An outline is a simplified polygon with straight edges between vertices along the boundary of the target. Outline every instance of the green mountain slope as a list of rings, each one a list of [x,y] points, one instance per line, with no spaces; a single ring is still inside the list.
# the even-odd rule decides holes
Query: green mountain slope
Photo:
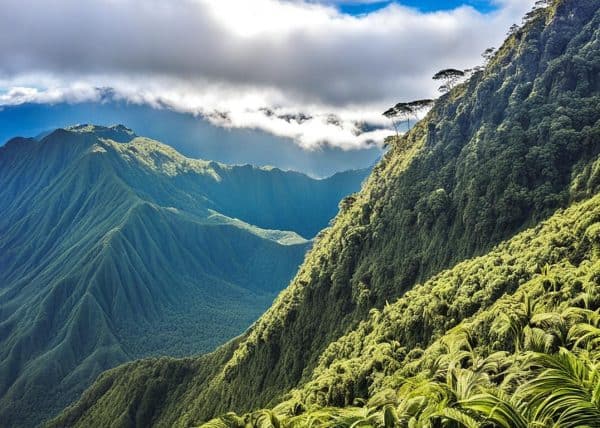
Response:
[[[183,355],[208,351],[242,332],[267,308],[278,291],[291,279],[310,244],[296,232],[308,234],[315,228],[325,226],[341,197],[359,188],[364,172],[356,171],[340,174],[341,179],[314,180],[301,174],[247,167],[232,167],[204,161],[186,159],[167,146],[136,136],[124,127],[80,126],[54,132],[39,141],[15,138],[0,150],[0,379],[0,426],[30,426],[58,411],[75,398],[102,371],[129,360],[150,355]],[[298,211],[291,218],[277,209],[283,199]],[[260,224],[273,229],[262,229],[246,221],[260,218],[260,211],[266,213]],[[253,200],[251,195],[258,195],[253,206],[234,208]],[[301,216],[303,210],[311,213],[306,219]]]
[[[271,410],[256,411],[241,418],[230,415],[211,421],[206,427],[244,427],[242,420],[254,426],[272,426],[275,420],[283,426],[380,426],[474,426],[551,426],[572,427],[600,425],[600,403],[597,394],[600,373],[600,194],[590,199],[559,212],[541,224],[500,245],[484,256],[463,262],[414,288],[397,301],[371,313],[354,331],[331,343],[321,356],[309,382],[288,394],[287,399]]]
[[[596,195],[599,183],[597,158],[600,151],[600,2],[560,0],[530,17],[524,28],[512,34],[487,66],[437,101],[427,117],[405,136],[393,142],[391,150],[378,165],[359,194],[345,199],[333,226],[321,234],[295,279],[260,320],[241,338],[222,347],[218,352],[189,360],[145,360],[106,372],[56,423],[76,426],[113,421],[115,426],[187,426],[200,423],[226,411],[242,412],[280,402],[292,389],[315,384],[338,354],[343,362],[347,352],[330,344],[355,331],[374,309],[380,309],[441,272],[465,260],[487,253],[496,245],[537,224],[576,201]],[[446,330],[507,292],[517,288],[499,284],[460,302],[460,310],[444,303],[446,321],[428,327],[428,313],[416,313],[405,320],[409,333],[399,344],[412,358]],[[368,399],[370,381],[361,383],[360,370],[355,368],[348,377],[323,384],[324,405],[348,405],[355,399]],[[167,373],[171,371],[182,374],[175,383]],[[437,302],[441,296],[428,294],[423,298]],[[364,358],[366,378],[372,359]],[[486,281],[481,271],[472,281]],[[350,347],[347,355],[362,358]],[[404,306],[396,316],[405,319]],[[380,361],[372,360],[377,373]]]

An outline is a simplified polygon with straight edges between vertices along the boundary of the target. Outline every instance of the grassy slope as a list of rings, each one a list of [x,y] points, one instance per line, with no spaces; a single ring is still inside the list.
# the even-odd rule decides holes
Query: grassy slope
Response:
[[[599,152],[600,116],[598,2],[564,0],[531,21],[524,30],[509,38],[486,70],[438,100],[430,114],[398,142],[375,169],[361,193],[345,200],[333,227],[323,233],[292,283],[241,341],[226,345],[220,352],[234,354],[224,365],[222,354],[203,356],[200,363],[189,362],[192,371],[184,381],[185,387],[175,387],[167,377],[154,380],[149,372],[166,364],[177,366],[177,361],[134,363],[106,374],[59,421],[85,425],[85,421],[119,420],[119,426],[148,425],[169,426],[196,423],[227,410],[241,411],[266,405],[291,389],[310,380],[324,350],[332,342],[351,331],[374,308],[380,308],[404,294],[412,286],[465,259],[489,252],[494,245],[551,216],[556,210],[597,192],[598,176],[593,162]],[[141,397],[147,392],[141,378],[151,378],[169,393],[154,397],[152,407],[129,397]],[[416,331],[412,342],[428,341]]]
[[[234,167],[187,159],[165,145],[135,136],[125,128],[82,127],[56,131],[40,141],[16,139],[0,150],[0,343],[0,426],[30,426],[64,407],[103,370],[132,359],[156,354],[181,355],[207,351],[241,332],[265,310],[275,295],[292,277],[309,244],[295,232],[270,231],[219,214],[220,202],[213,195],[241,201],[235,196],[245,190],[242,185],[218,174],[243,170],[246,187],[262,189],[270,179],[286,183],[283,191],[269,192],[269,198],[286,198],[293,207],[305,204],[307,210],[321,214],[312,218],[321,227],[328,222],[327,212],[337,207],[336,194],[356,190],[360,183],[360,173],[351,172],[343,184],[314,180],[305,176],[245,167]],[[265,211],[271,217],[265,222],[276,227],[290,224],[302,232],[305,225]],[[259,205],[246,211],[247,217],[258,215]],[[312,208],[309,189],[317,196]]]

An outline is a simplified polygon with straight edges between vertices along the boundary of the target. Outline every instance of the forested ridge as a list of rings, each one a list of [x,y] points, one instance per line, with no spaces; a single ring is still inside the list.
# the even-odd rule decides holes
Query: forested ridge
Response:
[[[53,131],[39,140],[16,138],[0,149],[0,362],[0,426],[32,426],[56,414],[83,391],[103,371],[127,361],[151,355],[181,356],[211,351],[219,345],[243,332],[268,306],[295,273],[311,243],[299,235],[311,236],[312,231],[328,224],[341,197],[358,189],[367,171],[350,171],[320,181],[298,173],[246,166],[233,166],[186,158],[164,144],[138,136],[123,126],[105,127],[82,125]],[[311,213],[302,218],[301,208]]]
[[[210,422],[212,426],[493,426],[594,426],[599,410],[597,336],[598,202],[600,135],[600,1],[557,0],[529,15],[523,27],[513,32],[484,68],[438,99],[427,116],[405,135],[391,139],[391,149],[375,168],[361,192],[344,199],[335,222],[319,236],[293,282],[245,335],[200,358],[143,360],[108,371],[72,406],[51,423],[55,426],[85,426],[95,423],[119,426],[194,426],[231,411],[241,415],[254,409],[271,408],[239,416],[232,414]],[[557,385],[572,385],[563,391]]]
[[[600,398],[598,394],[600,375],[600,196],[595,197],[552,216],[549,220],[500,245],[486,255],[462,262],[414,288],[397,301],[371,313],[356,329],[329,345],[321,356],[309,382],[287,394],[286,400],[269,410],[259,410],[240,417],[231,413],[208,422],[204,427],[279,426],[386,426],[442,426],[461,427],[498,426],[502,427],[553,426],[567,427],[600,426]]]

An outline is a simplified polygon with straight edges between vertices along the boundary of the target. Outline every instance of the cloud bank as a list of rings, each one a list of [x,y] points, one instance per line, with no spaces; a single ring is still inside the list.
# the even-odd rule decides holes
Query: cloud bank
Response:
[[[498,10],[484,15],[467,6],[446,12],[424,13],[394,4],[368,15],[352,16],[340,13],[334,5],[297,0],[179,0],[167,2],[156,0],[30,0],[3,0],[0,4],[0,105],[12,105],[27,102],[45,103],[99,101],[111,98],[202,115],[219,126],[259,128],[280,136],[290,137],[303,147],[312,148],[325,144],[350,149],[380,142],[389,131],[380,111],[399,101],[434,96],[436,84],[430,79],[434,72],[443,67],[467,68],[479,64],[482,50],[500,44],[509,26],[514,23],[531,7],[533,0],[498,0]]]

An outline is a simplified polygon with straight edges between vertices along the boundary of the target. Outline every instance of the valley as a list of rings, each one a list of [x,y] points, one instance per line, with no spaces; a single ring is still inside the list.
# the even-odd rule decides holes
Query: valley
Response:
[[[292,278],[314,236],[336,213],[338,200],[358,189],[368,171],[351,171],[318,181],[302,174],[274,169],[227,165],[185,158],[167,145],[138,136],[123,126],[105,127],[82,125],[53,131],[40,140],[15,138],[0,149],[0,367],[0,419],[10,426],[33,424],[55,413],[76,397],[102,371],[129,360],[154,355],[184,356],[210,351],[225,341],[242,333],[271,303],[274,297]]]

